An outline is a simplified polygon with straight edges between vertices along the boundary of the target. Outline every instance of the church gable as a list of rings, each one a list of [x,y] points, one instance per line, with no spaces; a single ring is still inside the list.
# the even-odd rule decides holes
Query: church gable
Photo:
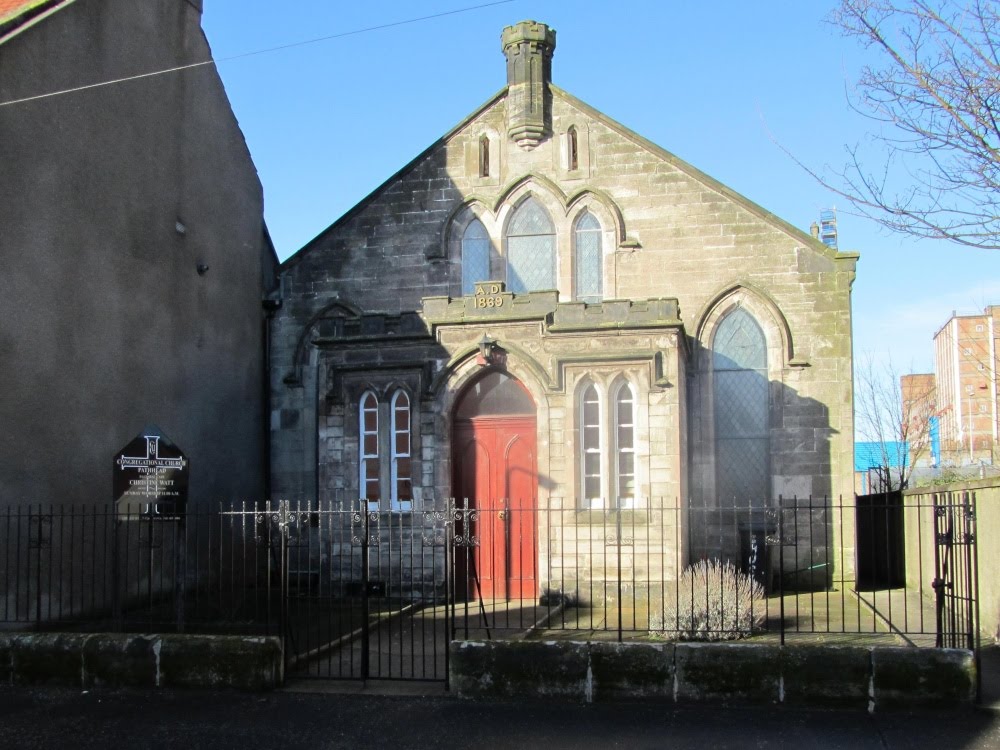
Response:
[[[491,278],[505,278],[509,269],[505,225],[521,201],[531,198],[551,217],[557,244],[552,275],[544,275],[564,299],[593,298],[586,290],[600,281],[602,298],[642,298],[680,292],[664,284],[663,266],[671,267],[670,280],[691,296],[681,302],[687,312],[702,310],[721,284],[738,281],[773,287],[778,298],[785,279],[792,294],[799,285],[801,270],[814,275],[836,272],[839,254],[554,86],[548,99],[547,136],[527,148],[510,135],[518,103],[511,86],[407,165],[283,266],[288,277],[307,276],[315,291],[366,297],[371,310],[417,309],[423,296],[460,295],[469,288],[469,273],[484,272]],[[582,282],[574,271],[584,260],[575,256],[577,223],[586,212],[601,240],[600,267],[588,269]],[[461,242],[470,225],[490,245],[476,267],[463,269]]]
[[[537,446],[538,504],[555,499],[584,508],[653,507],[656,498],[684,498],[709,508],[751,474],[755,495],[738,501],[763,507],[774,494],[838,494],[851,488],[850,288],[856,255],[838,253],[548,82],[556,34],[544,25],[524,21],[503,31],[509,85],[328,229],[283,267],[286,304],[275,322],[275,360],[288,389],[280,392],[283,426],[277,429],[279,490],[325,498],[357,498],[370,483],[381,507],[398,507],[385,450],[377,477],[358,474],[368,458],[361,418],[370,412],[385,423],[399,388],[410,394],[413,460],[406,463],[415,502],[460,494],[465,475],[449,473],[461,461],[454,424],[457,399],[486,372],[501,371],[520,382],[535,406],[531,443]],[[754,421],[727,423],[716,404],[741,402],[751,396]],[[351,321],[316,324],[318,312],[338,303],[352,308]],[[725,346],[735,330],[755,356],[746,362]]]

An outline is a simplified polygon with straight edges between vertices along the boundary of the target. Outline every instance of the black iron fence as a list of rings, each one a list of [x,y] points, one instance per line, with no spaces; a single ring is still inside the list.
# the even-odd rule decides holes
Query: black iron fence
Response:
[[[117,512],[114,506],[29,505],[8,507],[0,512],[0,626],[9,629],[56,629],[130,631],[174,631],[246,633],[277,633],[280,622],[280,594],[282,585],[281,528],[249,505],[189,511],[182,518]]]
[[[445,679],[448,641],[452,638],[756,639],[881,642],[974,647],[978,645],[975,492],[869,496],[848,502],[811,498],[780,498],[769,505],[699,507],[663,500],[635,500],[621,508],[582,507],[554,497],[541,507],[509,500],[425,502],[413,511],[370,510],[366,504],[260,503],[191,510],[182,518],[117,513],[114,507],[52,506],[7,507],[0,515],[0,628],[282,634],[289,668],[312,676]]]

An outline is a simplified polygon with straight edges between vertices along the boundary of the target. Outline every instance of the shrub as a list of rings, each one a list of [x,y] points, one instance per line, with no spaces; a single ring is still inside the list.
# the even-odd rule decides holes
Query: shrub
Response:
[[[650,617],[650,629],[662,633],[674,632],[682,640],[733,640],[747,637],[760,629],[766,616],[763,587],[748,574],[742,573],[729,561],[703,560],[684,570],[677,585],[676,610],[654,615]]]

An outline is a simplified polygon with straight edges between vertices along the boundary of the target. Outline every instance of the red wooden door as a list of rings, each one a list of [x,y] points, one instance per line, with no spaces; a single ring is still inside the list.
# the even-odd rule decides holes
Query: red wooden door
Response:
[[[483,417],[456,422],[454,453],[454,486],[456,499],[480,511],[471,531],[479,541],[464,562],[461,551],[457,560],[458,590],[465,590],[470,597],[489,599],[534,599],[537,595],[537,528],[535,511],[537,482],[535,465],[536,425],[534,417]]]

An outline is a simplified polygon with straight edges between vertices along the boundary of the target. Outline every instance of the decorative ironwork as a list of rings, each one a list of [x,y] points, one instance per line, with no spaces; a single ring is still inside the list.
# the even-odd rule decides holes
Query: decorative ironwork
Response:
[[[365,510],[357,510],[351,513],[351,542],[353,546],[378,547],[380,543],[381,518],[383,514],[379,511]],[[368,502],[363,500],[361,502],[366,504]]]
[[[433,529],[428,532],[426,531],[421,534],[421,541],[424,547],[442,547],[446,545],[446,529]]]
[[[467,535],[457,534],[453,538],[453,546],[458,547],[476,547],[480,546],[480,537],[471,534]]]

